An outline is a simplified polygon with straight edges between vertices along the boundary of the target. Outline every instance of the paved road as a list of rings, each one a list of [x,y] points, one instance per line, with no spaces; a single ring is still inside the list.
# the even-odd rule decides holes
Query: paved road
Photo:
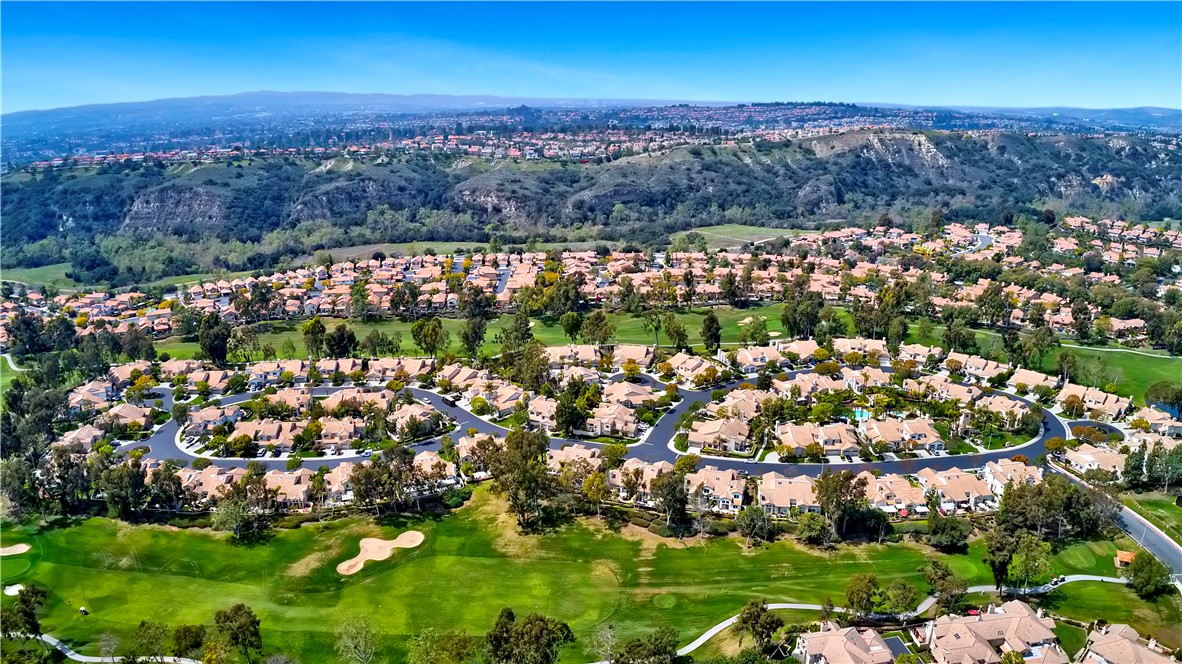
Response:
[[[1068,430],[1058,418],[1044,410],[1044,431],[1039,437],[1023,445],[994,451],[890,461],[839,463],[809,463],[749,462],[745,460],[706,456],[704,463],[722,468],[731,468],[758,475],[774,470],[788,476],[806,475],[816,477],[826,469],[860,471],[876,469],[885,473],[914,474],[925,467],[939,471],[954,468],[982,468],[986,463],[1010,458],[1018,452],[1032,459],[1045,454],[1045,441],[1052,437],[1069,437]],[[662,460],[674,462],[680,453],[671,448],[678,419],[696,400],[708,404],[712,390],[691,390],[682,388],[679,393],[682,399],[667,411],[643,442],[630,446],[629,456],[652,462]],[[461,435],[470,427],[482,433],[504,435],[508,430],[477,417],[463,408],[448,406],[437,393],[416,388],[409,388],[416,398],[427,402],[456,421],[457,427],[453,435]],[[171,420],[159,428],[145,443],[155,458],[188,458],[192,456],[176,447],[177,425]],[[314,469],[323,466],[335,466],[347,461],[358,461],[358,456],[305,459],[304,466]],[[266,457],[257,459],[269,469],[285,469],[286,460]],[[212,459],[216,465],[245,467],[248,462],[256,459]],[[223,405],[239,404],[255,395],[249,393],[226,396],[221,399]],[[171,411],[172,397],[167,388],[157,389],[165,410]],[[327,396],[344,387],[320,387],[312,389],[315,396]],[[552,437],[550,445],[556,449],[573,442],[591,443]],[[415,449],[438,449],[438,438],[415,445]],[[643,381],[656,389],[663,389],[663,383],[645,375]],[[721,389],[735,389],[743,380],[724,385]],[[619,373],[608,380],[620,380]],[[1010,394],[1018,400],[1030,402]]]
[[[993,238],[986,234],[973,234],[973,237],[977,239],[977,244],[970,248],[964,249],[953,254],[955,256],[976,252],[985,249],[993,244]]]
[[[1176,584],[1182,583],[1182,546],[1129,507],[1123,506],[1116,520],[1117,526],[1169,568]],[[1073,482],[1083,486],[1090,486],[1085,481],[1055,464],[1050,464],[1051,469],[1063,475]]]

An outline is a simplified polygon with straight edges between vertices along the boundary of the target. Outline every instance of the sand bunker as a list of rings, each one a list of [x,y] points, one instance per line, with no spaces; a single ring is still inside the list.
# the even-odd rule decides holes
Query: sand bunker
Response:
[[[26,543],[22,543],[0,548],[0,556],[16,555],[24,553],[30,550],[30,545]]]
[[[3,594],[6,596],[17,596],[24,587],[22,584],[13,584],[15,585],[10,585],[3,588]]]
[[[738,326],[746,326],[755,322],[756,318],[751,316],[749,316],[738,322]],[[766,321],[766,316],[759,316],[758,319],[761,320]]]
[[[781,336],[781,332],[775,331],[773,331],[768,333],[769,337],[777,337]]]
[[[413,548],[419,546],[424,540],[423,533],[416,531],[408,531],[401,534],[394,540],[385,540],[374,538],[363,538],[360,542],[360,555],[340,563],[335,570],[341,575],[351,575],[360,571],[365,563],[370,560],[380,561],[389,558],[395,549],[402,548]]]

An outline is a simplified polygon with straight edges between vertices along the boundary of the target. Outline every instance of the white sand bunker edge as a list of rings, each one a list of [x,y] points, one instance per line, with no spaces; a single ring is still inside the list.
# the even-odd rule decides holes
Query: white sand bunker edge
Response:
[[[24,553],[30,550],[30,545],[26,543],[22,543],[0,548],[0,556],[16,555]]]
[[[24,587],[22,584],[16,584],[12,585],[6,586],[3,589],[3,594],[6,596],[17,596]]]
[[[384,540],[376,538],[363,538],[360,542],[360,554],[339,564],[336,569],[339,574],[346,575],[351,575],[360,571],[365,563],[370,560],[380,561],[389,558],[395,549],[402,548],[413,548],[419,546],[425,539],[424,534],[418,531],[406,531],[393,540]]]

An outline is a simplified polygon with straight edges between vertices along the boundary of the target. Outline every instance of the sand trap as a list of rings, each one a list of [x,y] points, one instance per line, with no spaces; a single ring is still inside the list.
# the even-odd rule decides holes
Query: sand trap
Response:
[[[0,556],[16,555],[24,553],[30,550],[30,545],[26,543],[22,543],[0,548]]]
[[[22,584],[13,584],[15,585],[10,585],[3,588],[3,594],[6,596],[17,596],[24,587]]]
[[[365,563],[370,560],[380,561],[389,558],[395,549],[402,548],[413,548],[419,546],[424,540],[423,533],[416,531],[408,531],[401,534],[394,540],[385,540],[374,538],[363,538],[360,542],[360,555],[339,564],[336,569],[339,574],[346,575],[351,575],[360,571]]]
[[[781,332],[775,331],[773,331],[768,333],[769,337],[777,337],[781,336]]]
[[[753,323],[757,318],[749,316],[738,322],[738,326],[745,326]],[[766,321],[766,316],[759,316],[758,319]]]

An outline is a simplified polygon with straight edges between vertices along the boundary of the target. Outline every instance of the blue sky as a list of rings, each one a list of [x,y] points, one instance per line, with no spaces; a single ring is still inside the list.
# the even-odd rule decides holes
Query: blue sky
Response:
[[[884,102],[927,105],[1125,107],[1182,105],[1182,3],[1017,3],[623,4],[471,4],[285,3],[101,4],[4,2],[0,7],[0,89],[3,111],[259,90],[471,94],[572,98],[628,98],[742,101],[805,100]]]

